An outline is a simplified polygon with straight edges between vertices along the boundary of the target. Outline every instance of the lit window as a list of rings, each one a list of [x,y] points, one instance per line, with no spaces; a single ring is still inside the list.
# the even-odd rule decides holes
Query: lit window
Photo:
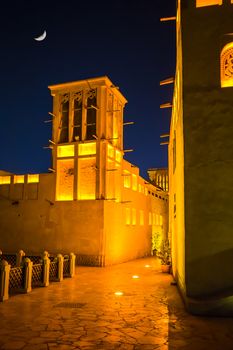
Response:
[[[153,222],[152,220],[153,225],[156,225],[156,217],[154,212],[153,215]]]
[[[141,226],[144,225],[144,214],[143,210],[140,210],[140,224]]]
[[[134,174],[132,174],[132,189],[135,191],[137,191],[137,176]]]
[[[145,194],[147,197],[148,193],[148,190],[145,186]]]
[[[159,225],[159,215],[156,214],[156,225]]]
[[[108,153],[108,157],[113,158],[114,158],[114,147],[108,144],[108,148],[107,153]]]
[[[61,107],[60,124],[60,128],[59,143],[64,143],[69,141],[69,96],[70,95],[66,94],[62,96]]]
[[[151,225],[152,225],[152,214],[153,213],[149,212],[149,220],[148,224]]]
[[[142,192],[141,188],[141,184],[139,184],[138,187],[139,192]]]
[[[89,142],[87,143],[79,144],[78,147],[79,156],[85,155],[89,155],[96,154],[96,143],[94,142]]]
[[[130,220],[131,222],[130,218],[131,220],[130,215],[130,208],[125,208],[125,221],[126,225],[130,225]]]
[[[196,0],[196,7],[201,7],[215,5],[222,5],[222,0]]]
[[[124,181],[124,187],[126,188],[130,188],[131,186],[131,179],[130,172],[126,170],[125,169],[123,173]]]
[[[163,224],[163,218],[161,214],[160,216],[160,226],[164,225]]]
[[[134,208],[132,208],[132,225],[136,225],[136,209]]]
[[[64,145],[62,146],[58,146],[57,149],[57,157],[65,157],[74,156],[74,145]]]
[[[63,160],[58,160],[57,163],[57,178],[56,195],[56,199],[59,200],[64,201],[69,200],[73,200],[73,195],[74,175],[74,160],[72,159],[67,159]]]
[[[233,86],[233,42],[231,42],[224,46],[221,53],[221,87],[229,87]]]
[[[116,154],[115,157],[116,161],[120,163],[121,161],[121,152],[118,150],[116,150]]]
[[[14,184],[17,184],[24,183],[24,175],[15,175],[14,178]]]
[[[9,176],[0,176],[0,185],[6,184],[10,184],[11,180],[11,177]]]
[[[28,178],[27,182],[30,183],[38,183],[39,181],[39,174],[28,174]]]

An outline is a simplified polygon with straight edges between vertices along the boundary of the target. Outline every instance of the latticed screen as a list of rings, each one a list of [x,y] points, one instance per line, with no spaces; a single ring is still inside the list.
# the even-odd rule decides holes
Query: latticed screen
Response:
[[[97,109],[95,108],[96,106],[97,101],[96,96],[96,90],[91,90],[88,92],[87,99],[87,124],[86,133],[86,140],[90,140],[96,138],[94,137],[96,134],[96,113]]]
[[[73,108],[73,133],[72,140],[74,141],[78,141],[82,139],[82,100],[83,96],[81,91],[74,95]]]
[[[221,56],[221,87],[229,87],[233,86],[233,42],[229,43],[222,49]]]
[[[24,286],[24,271],[22,267],[15,267],[10,269],[9,283],[9,288],[10,292],[14,291],[15,290],[22,289]]]
[[[51,263],[50,261],[49,277],[50,280],[57,279],[58,277],[58,262],[56,261],[52,261]]]
[[[69,134],[69,97],[68,95],[64,95],[62,100],[61,107],[61,112],[60,129],[61,129],[60,134],[59,142],[61,143],[68,142]]]
[[[38,285],[42,284],[43,280],[43,265],[41,264],[33,264],[32,269],[32,285],[33,287]]]
[[[65,276],[70,274],[70,264],[69,259],[64,259],[63,264],[63,275]]]

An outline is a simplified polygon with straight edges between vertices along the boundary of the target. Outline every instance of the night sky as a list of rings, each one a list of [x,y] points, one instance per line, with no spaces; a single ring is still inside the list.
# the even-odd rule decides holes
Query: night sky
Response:
[[[0,54],[1,100],[0,119],[1,123],[0,152],[0,169],[18,173],[34,173],[46,172],[51,165],[50,150],[44,149],[51,137],[51,124],[45,124],[44,121],[50,119],[47,112],[52,111],[52,98],[48,89],[48,85],[107,75],[128,100],[124,115],[124,121],[134,121],[136,125],[124,126],[124,149],[134,148],[134,152],[126,154],[126,159],[139,166],[141,175],[146,176],[146,170],[151,167],[167,167],[167,146],[160,146],[160,134],[169,132],[169,128],[171,109],[159,109],[160,104],[171,100],[173,85],[159,87],[159,81],[174,75],[175,69],[175,21],[160,23],[160,17],[175,16],[175,0],[166,0],[74,1],[46,1],[7,1],[1,5],[0,22],[0,39],[1,45]],[[33,39],[41,34],[46,30],[48,35],[44,41],[38,42]]]

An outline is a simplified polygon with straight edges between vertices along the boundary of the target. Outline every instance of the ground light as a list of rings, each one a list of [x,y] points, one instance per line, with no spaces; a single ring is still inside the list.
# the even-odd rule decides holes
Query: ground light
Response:
[[[132,278],[135,279],[139,279],[139,276],[137,275],[133,275]]]
[[[123,294],[124,293],[120,291],[116,291],[114,294],[118,296],[122,296]]]
[[[145,265],[146,268],[152,267],[149,265]]]

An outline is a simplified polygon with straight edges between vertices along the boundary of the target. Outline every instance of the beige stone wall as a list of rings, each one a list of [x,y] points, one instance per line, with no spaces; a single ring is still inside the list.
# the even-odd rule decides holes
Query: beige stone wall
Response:
[[[16,201],[9,198],[0,201],[0,246],[3,251],[7,251],[14,252],[21,249],[28,253],[39,253],[45,250],[54,253],[62,252],[67,253],[72,251],[76,254],[93,255],[99,255],[102,248],[103,218],[103,201],[54,201],[55,196],[54,192],[55,184],[55,178],[53,174],[41,174],[38,190],[38,199],[32,200],[27,199]]]
[[[174,89],[173,104],[172,115],[170,129],[170,139],[168,151],[169,153],[168,159],[169,165],[169,236],[171,241],[172,255],[172,268],[174,276],[178,283],[179,287],[183,294],[186,294],[185,266],[185,227],[184,223],[185,219],[184,206],[184,146],[183,123],[183,85],[182,62],[182,48],[181,25],[180,0],[179,0],[177,11],[177,36],[176,40],[177,50],[177,54],[176,73]]]

